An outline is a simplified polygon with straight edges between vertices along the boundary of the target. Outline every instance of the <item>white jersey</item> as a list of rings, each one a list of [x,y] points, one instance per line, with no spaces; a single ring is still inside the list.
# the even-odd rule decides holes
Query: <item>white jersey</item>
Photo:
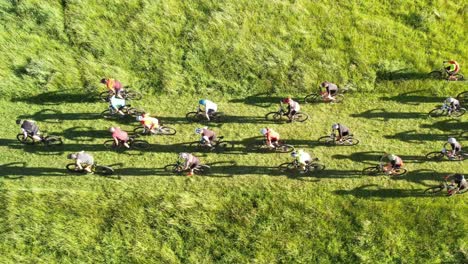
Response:
[[[311,157],[309,153],[305,152],[301,153],[298,157],[298,162],[302,164],[306,164],[306,162],[310,162],[311,161]]]
[[[205,112],[208,112],[210,109],[216,112],[217,110],[217,104],[216,104],[213,102],[209,100],[205,100]]]
[[[291,100],[292,101],[290,105],[291,105],[291,110],[293,110],[297,112],[301,111],[300,110],[300,106],[298,102]]]

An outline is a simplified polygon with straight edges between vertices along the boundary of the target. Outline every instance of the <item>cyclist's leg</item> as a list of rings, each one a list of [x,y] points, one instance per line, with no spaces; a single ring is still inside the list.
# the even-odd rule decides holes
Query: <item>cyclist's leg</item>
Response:
[[[129,138],[127,136],[127,139],[123,140],[121,140],[122,143],[128,150],[130,147],[128,143]]]

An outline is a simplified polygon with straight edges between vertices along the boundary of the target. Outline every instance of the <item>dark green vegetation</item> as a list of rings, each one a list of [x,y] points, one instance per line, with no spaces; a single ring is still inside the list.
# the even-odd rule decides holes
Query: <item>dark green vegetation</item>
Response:
[[[466,162],[423,163],[423,154],[440,149],[447,137],[468,130],[467,117],[430,119],[425,114],[447,97],[468,89],[466,83],[428,80],[426,73],[435,68],[445,59],[453,58],[468,66],[466,38],[466,5],[443,1],[349,1],[345,3],[304,1],[0,1],[1,100],[0,166],[0,263],[100,263],[208,263],[213,262],[236,263],[256,262],[263,263],[414,263],[467,262],[467,195],[448,198],[422,196],[422,190],[436,184],[444,173],[467,172]],[[108,138],[107,127],[112,123],[95,115],[107,107],[94,99],[101,76],[114,76],[151,96],[133,105],[156,114],[166,124],[178,129],[177,136],[145,138],[154,146],[146,152],[131,151],[123,153],[107,152],[101,143]],[[180,143],[195,141],[194,124],[187,124],[182,116],[195,108],[196,92],[211,97],[229,117],[225,123],[212,127],[237,145],[231,153],[202,155],[201,159],[213,167],[211,175],[189,178],[167,174],[160,168],[175,161],[176,153],[187,149]],[[263,123],[263,114],[276,109],[279,98],[288,94],[301,98],[325,79],[348,85],[357,91],[347,95],[342,105],[309,105],[302,108],[312,117],[307,123],[276,125]],[[261,154],[244,151],[265,124],[276,128],[287,142],[312,152],[327,165],[326,171],[309,177],[279,174],[274,167],[291,159],[287,154]],[[65,173],[66,153],[81,150],[91,151],[101,165],[113,164],[120,179],[94,176],[70,176]],[[14,122],[17,117],[36,119],[44,131],[64,137],[64,147],[22,146],[14,140],[18,129]],[[361,176],[360,170],[376,163],[382,151],[398,153],[407,163],[409,173],[398,178]],[[315,145],[314,140],[329,133],[329,126],[336,120],[348,125],[362,142],[356,147],[327,147]],[[131,129],[135,124],[121,123],[122,128]],[[466,136],[461,143],[468,146]]]

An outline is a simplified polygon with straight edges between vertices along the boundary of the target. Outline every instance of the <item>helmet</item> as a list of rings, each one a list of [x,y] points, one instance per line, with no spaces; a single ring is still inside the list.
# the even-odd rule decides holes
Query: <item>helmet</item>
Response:
[[[200,101],[199,99],[199,104],[201,105],[205,105],[206,104],[206,100],[205,99],[201,99]]]
[[[203,129],[204,128],[196,128],[195,131],[196,134],[201,134]]]
[[[76,153],[72,153],[67,155],[67,159],[76,159],[77,157]]]
[[[447,142],[451,144],[454,144],[458,141],[454,138],[452,137],[447,139],[449,140]]]
[[[284,103],[289,103],[291,100],[291,98],[289,97],[285,98],[281,101]]]
[[[179,158],[183,159],[187,159],[189,156],[189,154],[187,153],[179,153]]]
[[[25,121],[21,119],[17,119],[16,122],[16,124],[20,125]]]
[[[262,135],[266,135],[268,131],[268,128],[262,128],[260,131]]]
[[[450,97],[449,96],[446,100],[446,102],[450,103],[454,101],[454,98]]]
[[[298,154],[296,151],[292,151],[294,152],[291,152],[291,157],[296,158]]]
[[[388,157],[389,160],[392,161],[396,160],[397,158],[397,156],[393,154],[389,154]]]
[[[332,125],[332,129],[338,129],[339,128],[339,124],[337,123],[336,123]]]
[[[325,87],[329,84],[327,83],[329,82],[326,81],[322,82],[320,86],[323,87]]]
[[[109,130],[109,132],[113,133],[115,131],[115,127],[110,127]]]
[[[107,80],[106,78],[102,78],[100,82],[100,83],[105,84]]]
[[[138,121],[142,121],[143,120],[143,116],[137,116],[136,119]]]

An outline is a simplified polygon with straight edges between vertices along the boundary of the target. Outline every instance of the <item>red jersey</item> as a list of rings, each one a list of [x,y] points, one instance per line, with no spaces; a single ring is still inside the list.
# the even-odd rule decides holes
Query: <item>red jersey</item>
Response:
[[[112,134],[112,137],[123,141],[128,140],[128,133],[124,131],[119,128],[115,128],[115,130]]]

